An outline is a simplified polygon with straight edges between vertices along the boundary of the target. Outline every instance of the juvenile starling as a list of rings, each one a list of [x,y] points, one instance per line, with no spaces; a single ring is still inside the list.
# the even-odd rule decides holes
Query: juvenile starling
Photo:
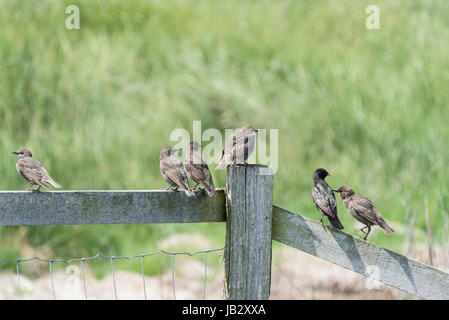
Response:
[[[226,169],[227,164],[231,163],[231,166],[235,166],[237,164],[245,163],[249,156],[253,153],[255,145],[255,141],[256,133],[263,129],[256,129],[251,126],[245,126],[230,137],[222,152],[222,156],[219,163],[215,169]]]
[[[62,187],[51,178],[46,170],[37,160],[32,157],[32,153],[26,149],[22,148],[15,152],[11,153],[18,155],[19,159],[16,164],[16,168],[19,173],[31,186],[25,191],[40,191],[40,187],[49,188],[49,184],[53,185],[56,188],[60,188]],[[37,190],[33,190],[32,186],[39,186]]]
[[[167,190],[171,189],[171,187],[175,187],[175,192],[179,187],[183,188],[188,196],[193,196],[194,194],[189,185],[186,172],[180,160],[177,159],[174,154],[182,149],[174,149],[169,147],[163,149],[160,153],[160,167],[161,173],[163,177],[170,185]]]
[[[205,190],[209,197],[212,197],[216,195],[215,187],[212,178],[210,171],[206,162],[198,152],[200,145],[194,141],[190,141],[186,157],[184,160],[184,164],[187,175],[197,184],[194,186],[194,190],[200,184],[204,186]]]
[[[339,193],[345,205],[349,211],[352,216],[357,220],[365,225],[361,230],[365,235],[364,240],[366,240],[369,233],[370,233],[372,225],[377,225],[381,227],[383,231],[387,234],[394,232],[394,231],[386,222],[383,218],[381,214],[377,211],[372,202],[367,198],[355,193],[351,187],[347,186],[342,186],[335,191]],[[367,229],[369,230],[365,233],[364,229],[368,228]]]
[[[328,218],[331,230],[341,230],[344,228],[339,219],[337,215],[337,211],[336,200],[332,189],[324,179],[328,176],[332,176],[332,174],[328,173],[325,169],[319,168],[314,173],[313,179],[314,183],[314,187],[312,189],[312,197],[317,208],[322,214]],[[323,216],[320,220],[324,227]]]

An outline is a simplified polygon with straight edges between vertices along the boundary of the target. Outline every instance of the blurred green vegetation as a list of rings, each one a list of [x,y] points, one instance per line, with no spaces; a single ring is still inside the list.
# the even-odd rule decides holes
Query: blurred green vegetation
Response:
[[[64,189],[158,189],[166,186],[159,172],[159,151],[170,143],[170,132],[177,128],[192,129],[192,120],[202,120],[202,128],[236,128],[246,125],[279,130],[279,169],[275,176],[274,199],[276,204],[316,219],[320,217],[311,200],[312,174],[317,167],[324,167],[335,175],[327,180],[331,186],[349,185],[372,200],[397,233],[387,236],[380,232],[371,233],[370,241],[400,251],[408,221],[404,203],[415,218],[415,227],[425,231],[424,202],[428,202],[432,229],[437,243],[443,241],[444,228],[443,210],[449,208],[448,173],[449,33],[449,1],[375,1],[381,11],[380,30],[370,31],[365,28],[366,8],[371,1],[210,1],[71,1],[0,1],[0,173],[0,190],[26,190],[27,185],[14,169],[16,158],[9,153],[23,146],[29,148]],[[202,234],[210,238],[209,248],[224,246],[224,224],[191,224],[187,225],[0,227],[0,261],[23,257],[31,247],[49,257],[74,258],[102,253],[106,255],[129,255],[156,251],[161,240],[177,233]],[[79,5],[81,15],[81,30],[67,30],[65,8],[71,4]],[[361,236],[352,219],[339,199],[339,213],[346,232]],[[225,186],[225,173],[211,170],[217,186]],[[149,273],[161,272],[157,264],[148,267]],[[140,265],[130,267],[139,272]]]

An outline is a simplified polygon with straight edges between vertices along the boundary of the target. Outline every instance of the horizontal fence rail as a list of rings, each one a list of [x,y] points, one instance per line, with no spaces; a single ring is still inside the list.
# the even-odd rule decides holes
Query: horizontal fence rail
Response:
[[[272,237],[275,240],[360,274],[425,299],[449,299],[449,274],[389,250],[370,243],[342,232],[331,232],[323,227],[321,223],[276,206],[273,206],[273,213]]]
[[[187,197],[184,191],[172,191],[152,190],[150,191],[66,191],[46,192],[0,191],[0,226],[49,225],[114,224],[170,223],[219,222],[226,222],[225,194],[223,190],[217,190],[217,196],[212,198],[203,195],[202,190],[195,191],[195,197]]]

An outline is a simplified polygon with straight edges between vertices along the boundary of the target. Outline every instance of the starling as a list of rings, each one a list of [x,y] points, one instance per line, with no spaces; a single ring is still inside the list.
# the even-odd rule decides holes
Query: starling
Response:
[[[183,188],[188,196],[193,196],[194,194],[189,185],[186,172],[180,160],[177,159],[174,154],[182,149],[174,149],[169,147],[163,149],[160,153],[160,167],[161,173],[163,177],[170,185],[166,190],[171,190],[171,187],[175,187],[175,192],[179,187]]]
[[[219,163],[215,169],[225,169],[227,164],[231,163],[231,166],[235,166],[237,164],[245,163],[248,158],[254,150],[256,133],[263,129],[256,129],[251,126],[245,126],[232,135],[229,139],[222,152],[222,156]]]
[[[215,187],[212,178],[210,171],[206,162],[198,152],[200,145],[194,141],[189,142],[189,146],[186,157],[184,160],[184,164],[187,175],[197,184],[194,186],[194,190],[200,184],[204,186],[205,190],[209,197],[212,197],[216,195]]]
[[[32,157],[32,153],[26,149],[22,148],[12,154],[18,155],[19,159],[16,164],[16,168],[19,173],[31,186],[25,191],[40,191],[40,187],[49,188],[49,184],[53,185],[56,188],[61,188],[61,186],[51,178],[46,170],[37,160]],[[32,189],[32,187],[38,185],[38,189]]]
[[[376,225],[380,226],[385,233],[388,234],[395,231],[386,223],[381,214],[377,211],[372,202],[367,198],[355,193],[351,187],[347,186],[342,186],[335,191],[339,193],[345,205],[349,211],[352,216],[357,220],[365,225],[361,230],[365,235],[364,240],[366,240],[368,235],[371,230],[371,226]],[[365,233],[364,229],[368,229],[369,230]]]
[[[322,214],[328,218],[331,230],[341,230],[344,228],[339,219],[337,215],[337,209],[335,196],[332,189],[324,179],[328,176],[332,176],[332,174],[328,173],[325,169],[319,168],[314,173],[313,179],[314,183],[314,187],[312,189],[312,197],[317,208]],[[320,220],[324,227],[323,216]]]

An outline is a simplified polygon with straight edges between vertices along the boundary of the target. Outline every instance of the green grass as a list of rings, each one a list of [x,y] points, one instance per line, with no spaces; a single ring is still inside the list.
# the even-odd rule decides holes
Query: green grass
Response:
[[[358,192],[370,198],[398,232],[390,237],[377,232],[369,238],[374,243],[398,250],[404,240],[406,218],[403,201],[416,217],[416,227],[425,230],[424,201],[429,203],[430,220],[437,243],[443,241],[443,208],[449,208],[448,171],[449,148],[448,107],[449,101],[449,30],[447,26],[449,7],[448,1],[375,1],[381,11],[381,28],[377,32],[365,29],[365,8],[371,1],[131,1],[77,1],[0,1],[0,173],[0,189],[14,190],[28,187],[13,168],[17,159],[9,153],[22,146],[30,148],[51,174],[66,189],[154,189],[166,187],[159,171],[158,152],[170,143],[170,132],[177,128],[192,129],[192,120],[202,120],[202,128],[236,128],[247,124],[279,131],[279,169],[275,176],[274,199],[276,204],[316,219],[320,217],[311,200],[312,172],[323,166],[335,175],[327,179],[331,186],[350,185]],[[205,234],[218,248],[224,244],[224,227],[221,223],[196,225],[98,226],[0,228],[0,260],[26,253],[25,246],[50,248],[46,252],[62,259],[97,254],[130,255],[154,251],[160,239],[179,232]],[[68,31],[65,27],[65,6],[78,4],[81,12],[81,30]],[[339,199],[339,213],[346,232],[361,235]],[[225,185],[225,173],[212,170],[217,187]]]

